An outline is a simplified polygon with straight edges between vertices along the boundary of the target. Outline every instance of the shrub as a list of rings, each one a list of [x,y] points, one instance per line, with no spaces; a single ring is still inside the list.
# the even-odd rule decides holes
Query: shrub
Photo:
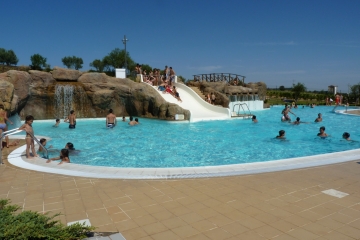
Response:
[[[70,226],[65,226],[59,221],[53,219],[61,214],[56,214],[52,216],[48,216],[48,214],[42,214],[32,211],[24,211],[18,214],[14,213],[21,208],[16,205],[9,205],[9,200],[5,199],[0,199],[0,239],[24,239],[37,240],[54,239],[65,240],[82,239],[86,237],[89,232],[96,228],[83,225],[77,223]]]

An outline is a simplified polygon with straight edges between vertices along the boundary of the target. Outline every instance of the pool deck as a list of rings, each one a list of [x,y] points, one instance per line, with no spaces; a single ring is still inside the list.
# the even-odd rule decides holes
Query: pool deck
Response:
[[[4,165],[0,166],[0,198],[9,198],[13,203],[21,206],[23,210],[33,210],[41,212],[63,213],[58,219],[65,224],[69,222],[88,219],[92,225],[96,226],[98,232],[120,232],[125,239],[149,240],[174,239],[290,239],[342,239],[360,239],[360,160],[300,169],[225,177],[150,180],[108,179],[93,177],[70,176],[23,169],[9,164],[8,157],[15,147],[3,150]]]

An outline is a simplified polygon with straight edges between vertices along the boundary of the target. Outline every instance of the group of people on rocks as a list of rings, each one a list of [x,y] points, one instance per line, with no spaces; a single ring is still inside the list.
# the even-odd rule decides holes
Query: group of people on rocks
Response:
[[[143,79],[143,82],[145,82],[151,85],[157,86],[165,82],[169,83],[171,85],[175,80],[175,76],[176,74],[172,67],[168,67],[167,64],[164,69],[162,74],[161,75],[161,70],[156,68],[153,69],[148,72],[147,71],[142,69],[142,65],[138,63],[135,67],[135,72],[138,74],[142,75]]]

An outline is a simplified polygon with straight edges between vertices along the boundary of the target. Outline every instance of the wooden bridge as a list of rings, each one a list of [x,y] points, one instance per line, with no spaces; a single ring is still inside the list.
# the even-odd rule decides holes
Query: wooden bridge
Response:
[[[199,81],[214,82],[225,81],[229,83],[230,83],[236,80],[239,82],[242,81],[240,82],[244,83],[246,77],[238,74],[226,73],[212,73],[208,74],[201,74],[193,75],[194,77],[194,81]]]

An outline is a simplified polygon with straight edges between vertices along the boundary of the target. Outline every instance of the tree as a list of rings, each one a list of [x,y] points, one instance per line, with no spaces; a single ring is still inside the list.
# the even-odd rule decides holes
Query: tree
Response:
[[[96,59],[94,61],[90,63],[90,67],[96,68],[94,69],[99,72],[103,72],[104,68],[104,64],[102,60]]]
[[[32,68],[30,69],[37,70],[42,70],[42,67],[47,68],[50,66],[45,62],[48,60],[39,54],[35,54],[30,57],[31,63],[30,67]]]
[[[11,65],[15,65],[17,64],[19,60],[16,55],[14,51],[12,50],[5,50],[4,48],[0,48],[0,62],[3,66],[5,64],[9,66]]]
[[[6,50],[4,48],[0,48],[0,64],[4,65],[6,62]]]
[[[74,68],[77,70],[82,68],[83,60],[82,58],[78,58],[74,56],[73,55],[74,64]]]
[[[298,99],[301,93],[306,92],[306,88],[304,84],[300,83],[295,84],[297,85],[293,84],[292,90],[295,101],[296,100]]]
[[[83,60],[84,59],[74,56],[70,56],[62,58],[62,61],[64,65],[68,68],[73,68],[77,70],[82,68]]]
[[[350,92],[349,97],[350,97],[358,103],[360,96],[360,83],[357,84],[352,86],[351,85]]]
[[[279,89],[280,91],[284,91],[285,89],[285,87],[284,86],[280,86]]]
[[[11,65],[15,65],[17,64],[19,60],[16,55],[14,51],[12,50],[8,50],[7,53],[6,65],[10,66]]]
[[[120,68],[125,66],[125,50],[121,50],[118,48],[113,49],[108,55],[103,58],[104,68],[108,70],[109,71],[115,71],[116,68]],[[135,65],[134,61],[131,58],[128,52],[126,52],[126,55],[127,65],[129,69],[132,69]]]

